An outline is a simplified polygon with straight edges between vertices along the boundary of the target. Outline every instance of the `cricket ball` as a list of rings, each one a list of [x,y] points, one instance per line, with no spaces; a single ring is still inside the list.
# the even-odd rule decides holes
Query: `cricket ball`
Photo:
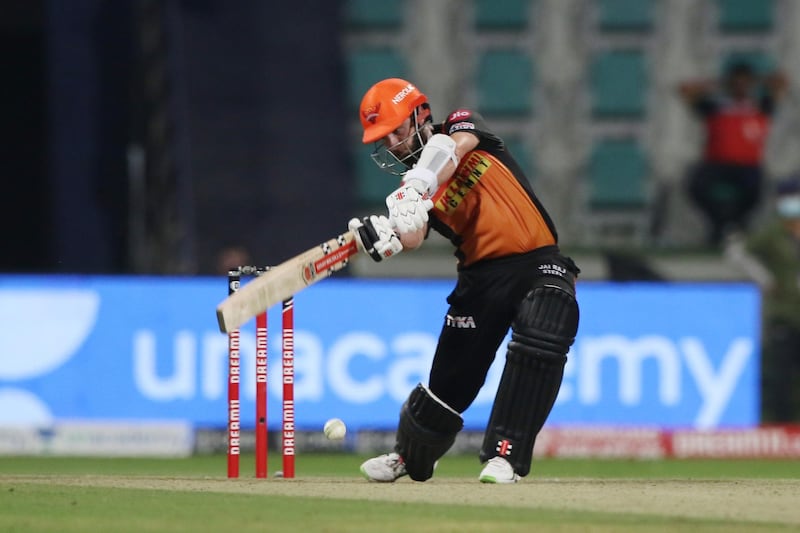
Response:
[[[346,432],[346,427],[344,423],[341,419],[337,418],[332,418],[326,422],[324,426],[323,431],[326,437],[330,440],[340,440],[344,439]]]

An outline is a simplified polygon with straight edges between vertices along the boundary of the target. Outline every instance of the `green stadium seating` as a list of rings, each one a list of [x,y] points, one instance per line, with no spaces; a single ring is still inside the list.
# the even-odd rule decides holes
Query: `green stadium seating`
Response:
[[[761,50],[735,50],[727,53],[723,58],[720,68],[720,75],[724,74],[728,67],[732,64],[738,62],[744,62],[749,64],[759,76],[772,72],[776,66],[776,61],[774,57]]]
[[[405,3],[401,0],[346,0],[345,9],[345,21],[349,28],[362,30],[375,29],[380,30],[395,29],[399,29],[403,21],[403,7]]]
[[[521,30],[527,27],[529,18],[531,5],[530,0],[475,0],[474,5],[474,15],[475,27],[479,30]]]
[[[774,0],[716,0],[719,13],[719,29],[724,32],[769,32],[773,27],[774,13]]]
[[[653,15],[654,7],[653,0],[598,0],[599,15],[598,20],[599,28],[604,31],[616,32],[623,31],[649,31],[653,25]]]
[[[513,136],[504,136],[504,141],[508,149],[523,171],[529,180],[533,181],[535,174],[535,168],[532,154],[527,143],[521,138]]]
[[[534,75],[531,57],[521,50],[509,49],[491,49],[482,54],[478,62],[476,86],[478,95],[478,110],[485,115],[500,115],[511,116],[526,115],[530,113],[533,107],[533,81]]]
[[[406,64],[398,51],[389,48],[381,49],[365,49],[354,50],[348,54],[347,61],[348,85],[348,102],[352,109],[357,109],[364,94],[371,86],[382,79],[393,77],[406,78]]]
[[[385,197],[398,186],[400,178],[380,170],[370,157],[373,148],[372,144],[366,145],[360,144],[360,138],[354,142],[358,144],[354,152],[354,166],[356,171],[357,199],[359,207],[366,209],[374,208],[383,208],[380,213],[385,209]]]
[[[632,139],[606,139],[595,143],[590,159],[589,168],[589,175],[590,205],[594,208],[614,209],[625,208],[634,208],[643,206],[646,200],[646,183],[647,165],[645,157],[637,142]]]
[[[591,66],[590,73],[590,86],[592,105],[592,112],[596,118],[637,118],[644,115],[646,103],[645,95],[647,84],[647,77],[644,53],[639,50],[615,50],[602,53],[596,56]]]
[[[376,82],[389,77],[406,77],[406,63],[396,50],[389,48],[365,48],[351,51],[347,56],[348,88],[348,102],[352,110],[357,110],[364,92]],[[368,155],[372,152],[372,145],[366,146],[360,144],[360,136],[353,141],[357,148],[353,156],[357,179],[357,199],[362,207],[382,206],[385,198],[396,186],[398,180],[377,168]]]

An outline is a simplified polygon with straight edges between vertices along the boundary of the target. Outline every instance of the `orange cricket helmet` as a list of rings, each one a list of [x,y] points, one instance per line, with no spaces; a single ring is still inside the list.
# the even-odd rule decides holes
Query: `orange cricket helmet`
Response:
[[[365,144],[378,141],[399,127],[405,119],[409,117],[418,106],[427,102],[427,97],[411,83],[399,78],[388,78],[377,83],[368,90],[363,97],[360,106],[360,120],[364,131],[362,141]]]

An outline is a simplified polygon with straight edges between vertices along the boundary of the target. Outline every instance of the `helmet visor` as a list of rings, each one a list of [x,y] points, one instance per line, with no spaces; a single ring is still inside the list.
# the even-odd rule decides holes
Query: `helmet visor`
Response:
[[[375,142],[373,151],[370,156],[379,168],[384,171],[394,175],[402,175],[416,164],[419,159],[419,156],[424,146],[424,142],[418,125],[410,132],[408,136],[391,145],[387,146],[382,140]],[[412,115],[412,124],[417,124],[417,113],[416,109]]]

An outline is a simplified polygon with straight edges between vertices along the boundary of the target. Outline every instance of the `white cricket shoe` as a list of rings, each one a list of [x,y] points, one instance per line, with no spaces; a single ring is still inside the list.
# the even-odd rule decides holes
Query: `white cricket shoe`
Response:
[[[361,465],[360,470],[364,477],[370,481],[381,482],[393,482],[403,476],[408,475],[402,458],[397,453],[393,452],[375,457],[366,461]]]
[[[478,480],[483,483],[505,484],[519,482],[520,476],[516,474],[508,461],[504,458],[498,456],[489,460],[481,472]]]

